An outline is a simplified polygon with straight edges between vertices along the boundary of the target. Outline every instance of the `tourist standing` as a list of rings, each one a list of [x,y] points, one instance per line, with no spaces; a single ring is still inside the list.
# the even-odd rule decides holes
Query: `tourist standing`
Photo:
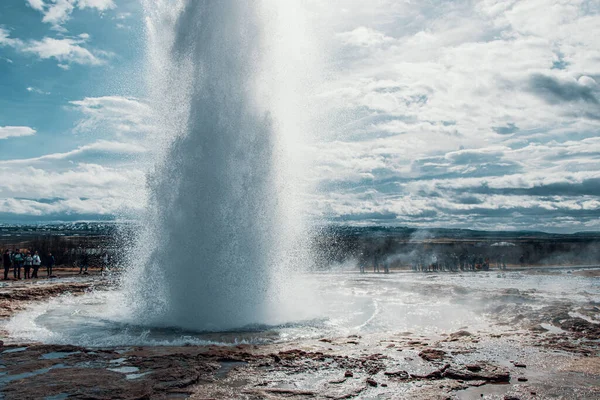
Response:
[[[27,252],[24,258],[24,279],[30,279],[31,277],[31,269],[33,262],[33,258],[30,252]]]
[[[80,269],[79,274],[83,274],[81,273],[87,274],[89,259],[89,257],[87,253],[87,250],[83,250],[82,259],[81,257],[80,265]]]
[[[49,252],[47,258],[46,263],[47,273],[47,277],[51,277],[53,272],[53,267],[55,263],[55,259],[51,252]]]
[[[101,272],[103,273],[108,270],[110,259],[109,254],[106,252],[105,252],[102,258],[102,270]]]
[[[4,280],[8,280],[8,274],[12,263],[10,251],[6,249],[3,255],[3,260],[4,276]]]
[[[33,265],[33,271],[32,278],[38,278],[38,272],[41,265],[41,259],[37,251],[36,251],[33,257],[33,261],[32,259]]]
[[[16,249],[16,250],[13,256],[13,275],[14,279],[21,279],[21,269],[23,261],[23,255],[21,254],[19,249]]]

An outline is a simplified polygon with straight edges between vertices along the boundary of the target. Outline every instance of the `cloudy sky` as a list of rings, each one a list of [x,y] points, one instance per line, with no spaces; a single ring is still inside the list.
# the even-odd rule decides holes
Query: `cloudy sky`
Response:
[[[324,82],[314,90],[312,101],[327,115],[310,145],[317,162],[312,173],[319,190],[309,198],[315,213],[334,222],[493,229],[530,229],[564,232],[600,230],[600,39],[600,1],[566,0],[403,1],[395,0],[304,0],[310,26],[320,47]],[[136,0],[2,0],[0,7],[0,222],[95,219],[131,214],[143,207],[144,158],[154,132],[149,122],[152,111],[144,91],[144,43],[141,8]]]

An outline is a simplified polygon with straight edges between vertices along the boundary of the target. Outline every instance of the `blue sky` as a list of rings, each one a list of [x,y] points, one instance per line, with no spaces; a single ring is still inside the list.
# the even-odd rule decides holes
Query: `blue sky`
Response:
[[[320,78],[311,92],[310,102],[319,108],[318,126],[308,146],[315,162],[307,177],[319,190],[307,198],[316,216],[343,223],[505,229],[532,229],[566,232],[600,229],[600,2],[581,0],[484,0],[480,1],[310,0],[301,2],[319,54]],[[136,0],[3,0],[0,5],[0,221],[106,218],[134,214],[144,207],[145,156],[152,145],[151,106],[145,95],[145,44],[142,9]]]
[[[68,102],[85,98],[102,96],[107,93],[129,96],[140,94],[141,84],[140,61],[143,56],[143,40],[139,18],[139,7],[135,1],[119,3],[119,7],[112,1],[88,2],[96,7],[78,8],[75,1],[75,10],[56,23],[41,21],[51,9],[35,10],[27,0],[8,0],[0,4],[0,26],[9,37],[0,48],[0,120],[3,126],[28,126],[36,130],[36,134],[21,138],[7,139],[1,144],[10,151],[1,151],[0,159],[37,157],[48,153],[63,152],[88,142],[89,138],[71,134],[73,127],[81,116]],[[25,47],[33,42],[39,45],[32,51],[25,51]],[[11,39],[22,41],[25,45],[17,46],[8,44]],[[77,56],[76,51],[89,51],[90,57]],[[74,47],[61,52],[60,47],[65,45]],[[54,43],[43,43],[52,39]],[[137,13],[137,18],[133,18],[133,13]]]

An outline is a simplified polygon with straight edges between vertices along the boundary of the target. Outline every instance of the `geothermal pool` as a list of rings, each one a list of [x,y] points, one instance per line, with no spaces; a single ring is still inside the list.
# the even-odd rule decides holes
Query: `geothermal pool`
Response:
[[[260,344],[330,337],[391,332],[410,332],[415,335],[439,335],[465,329],[474,332],[498,332],[517,328],[508,324],[498,324],[497,315],[503,312],[516,314],[520,307],[534,311],[550,305],[569,304],[571,309],[600,303],[600,278],[581,276],[572,267],[542,270],[473,272],[429,274],[406,272],[398,272],[387,275],[363,274],[342,271],[305,274],[300,285],[309,287],[321,297],[304,299],[301,310],[311,309],[309,314],[289,314],[283,324],[243,326],[226,332],[197,332],[171,328],[144,327],[134,323],[135,319],[126,307],[125,294],[118,290],[100,290],[81,296],[66,295],[32,306],[11,318],[4,327],[15,341],[37,341],[50,344],[71,344],[87,346],[172,345],[192,344],[196,345],[250,343]],[[600,320],[598,312],[591,323]],[[558,329],[548,325],[547,329]]]

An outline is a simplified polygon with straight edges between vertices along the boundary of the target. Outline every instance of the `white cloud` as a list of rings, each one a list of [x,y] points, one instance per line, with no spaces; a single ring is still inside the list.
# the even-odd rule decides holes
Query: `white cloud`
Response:
[[[568,1],[540,0],[417,2],[390,0],[332,0],[305,2],[311,10],[313,31],[323,48],[326,81],[312,101],[328,118],[323,121],[319,138],[309,144],[317,164],[308,177],[320,190],[308,198],[316,215],[354,223],[382,222],[420,226],[457,226],[473,228],[600,229],[600,138],[599,84],[600,68],[600,9],[583,0]],[[122,198],[117,194],[110,198],[85,186],[90,198],[83,202],[65,182],[64,177],[90,175],[83,163],[103,165],[105,177],[114,171],[125,170],[116,160],[144,153],[144,137],[153,132],[151,109],[139,99],[116,96],[89,97],[70,104],[83,115],[75,131],[94,135],[107,134],[112,140],[93,143],[68,152],[0,164],[0,168],[22,169],[27,164],[36,168],[32,173],[53,181],[71,197],[60,208],[111,210]],[[113,7],[112,1],[70,1],[50,14],[50,7],[60,3],[29,0],[31,7],[49,15],[48,23],[62,26],[76,7],[105,11]],[[50,54],[64,69],[75,63],[95,64],[89,54],[73,52],[68,57],[40,50],[34,54]],[[21,49],[32,44],[11,37],[8,30],[0,28],[0,45]],[[20,202],[12,206],[39,210],[54,207]],[[85,49],[88,36],[64,38]],[[102,61],[108,59],[102,53],[87,49],[92,56]],[[114,14],[116,24],[130,15]]]
[[[135,143],[120,142],[116,141],[99,140],[95,142],[81,146],[73,150],[65,152],[48,154],[33,158],[4,160],[0,162],[0,167],[5,166],[16,166],[33,165],[55,169],[63,168],[66,166],[70,168],[74,163],[91,162],[103,162],[113,164],[117,164],[146,153],[147,149],[140,145]]]
[[[52,24],[54,28],[58,28],[68,20],[74,8],[75,1],[71,0],[56,0],[51,3],[45,3],[43,13],[44,15],[42,21],[46,23]]]
[[[90,97],[75,101],[70,102],[78,111],[82,113],[83,117],[77,124],[76,130],[80,132],[99,131],[97,130],[110,131],[116,135],[137,134],[146,134],[153,131],[152,120],[152,110],[148,105],[136,98],[117,96],[105,96],[101,97]]]
[[[9,138],[10,137],[16,137],[31,136],[35,134],[36,130],[29,127],[23,126],[3,126],[5,127],[0,126],[0,140]]]
[[[71,38],[56,39],[47,37],[39,41],[33,40],[26,43],[21,49],[22,52],[35,54],[42,59],[46,59],[53,58],[63,65],[74,63],[84,65],[99,65],[104,64],[106,60],[95,55],[89,50],[80,45],[85,41]]]
[[[315,29],[332,50],[325,69],[329,79],[315,101],[331,120],[323,128],[322,141],[311,144],[317,165],[311,178],[321,190],[313,199],[316,209],[329,216],[355,222],[387,218],[385,222],[434,226],[525,227],[547,227],[564,224],[563,229],[594,225],[600,215],[598,197],[600,162],[600,142],[596,139],[600,130],[600,88],[597,82],[600,42],[593,39],[600,34],[600,10],[584,1],[562,2],[551,0],[515,1],[398,2],[379,0],[374,3],[336,0],[319,3]]]
[[[121,12],[116,15],[115,19],[120,20],[122,20],[130,18],[133,15],[129,12]]]
[[[105,167],[97,164],[82,164],[74,165],[70,170],[56,171],[31,167],[23,167],[13,168],[0,166],[0,209],[6,213],[40,216],[51,214],[80,214],[113,215],[124,210],[135,211],[143,207],[145,201],[143,191],[144,174],[142,170],[131,168],[125,169]],[[43,199],[55,199],[50,202]]]
[[[70,215],[114,215],[122,212],[135,213],[145,205],[145,174],[142,164],[138,160],[147,150],[142,147],[132,143],[100,140],[63,153],[48,154],[33,158],[0,161],[0,209],[5,213],[25,216]]]
[[[117,7],[113,0],[79,0],[77,4],[79,9],[90,8],[96,9],[99,11],[105,11],[109,9],[113,9]]]
[[[45,3],[44,5],[44,0],[27,0],[28,5],[32,8],[36,10],[41,11],[44,9]]]
[[[64,31],[63,25],[70,19],[75,8],[82,9],[94,9],[101,12],[116,8],[116,5],[113,0],[34,0],[26,0],[30,7],[43,13],[42,21],[52,25],[53,29]]]
[[[39,94],[48,95],[52,93],[48,92],[47,92],[35,87],[30,87],[32,86],[28,87],[27,86],[26,90],[31,93],[35,93]]]
[[[74,101],[70,104],[84,116],[77,126],[77,130],[98,136],[100,131],[110,131],[107,136],[113,137],[118,136],[123,140],[97,140],[68,151],[43,155],[33,158],[5,160],[0,161],[0,208],[2,212],[14,215],[39,217],[54,216],[59,219],[65,216],[90,215],[112,215],[123,213],[130,215],[139,211],[145,205],[145,157],[148,151],[143,144],[145,135],[152,129],[147,125],[151,113],[147,105],[136,99],[117,96],[107,96]],[[4,130],[8,128],[0,128],[0,138]]]
[[[381,32],[362,26],[348,32],[344,32],[337,35],[345,44],[353,46],[365,47],[378,46],[386,43],[390,43],[395,40]]]
[[[18,47],[22,45],[22,41],[18,39],[12,38],[10,36],[10,31],[0,26],[0,46]]]
[[[41,40],[32,40],[24,41],[10,37],[10,31],[0,27],[0,46],[8,46],[23,54],[32,54],[41,59],[54,59],[58,61],[58,66],[64,69],[68,69],[71,64],[90,65],[95,66],[105,64],[110,57],[112,57],[112,53],[98,50],[90,50],[84,47],[90,35],[84,33],[76,37],[64,37],[60,39],[45,37]]]

